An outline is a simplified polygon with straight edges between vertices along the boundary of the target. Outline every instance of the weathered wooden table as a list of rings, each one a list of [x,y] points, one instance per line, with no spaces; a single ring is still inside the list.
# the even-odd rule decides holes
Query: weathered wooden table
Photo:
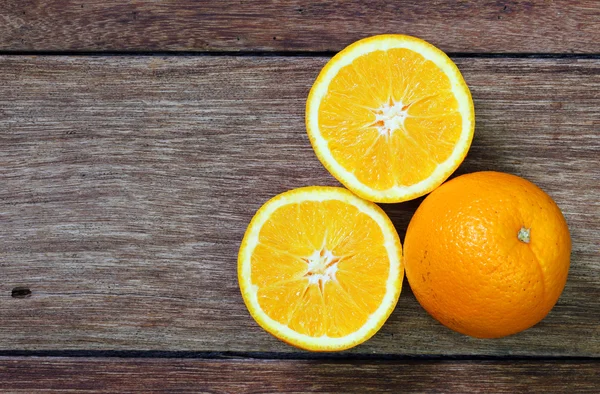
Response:
[[[80,0],[3,0],[0,5],[0,382],[1,391],[67,390],[106,392],[140,391],[289,392],[318,391],[599,392],[600,384],[600,1],[350,1],[308,2],[304,1]],[[457,173],[496,169],[524,176],[544,188],[564,210],[573,238],[571,269],[564,293],[548,317],[530,330],[504,339],[478,340],[455,333],[438,324],[419,306],[406,283],[394,314],[375,337],[357,348],[336,355],[299,352],[268,335],[249,316],[239,293],[236,276],[236,253],[246,226],[256,209],[274,194],[299,186],[337,184],[314,156],[303,127],[306,94],[319,70],[333,54],[354,40],[378,33],[406,33],[427,39],[452,55],[471,88],[476,108],[476,134],[470,153]],[[419,201],[384,206],[402,236]]]

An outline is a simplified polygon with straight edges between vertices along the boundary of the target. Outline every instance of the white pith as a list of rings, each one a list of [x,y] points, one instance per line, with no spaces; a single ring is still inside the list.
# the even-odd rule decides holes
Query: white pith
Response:
[[[320,250],[315,250],[312,255],[307,258],[307,272],[305,275],[308,279],[309,284],[317,284],[322,288],[324,284],[331,280],[336,280],[335,275],[337,271],[337,257],[333,255],[331,251],[324,249]]]
[[[376,112],[375,110],[376,123],[379,134],[383,136],[389,136],[395,131],[404,128],[404,122],[408,115],[408,112],[405,106],[402,102],[394,102],[390,103],[383,104]]]

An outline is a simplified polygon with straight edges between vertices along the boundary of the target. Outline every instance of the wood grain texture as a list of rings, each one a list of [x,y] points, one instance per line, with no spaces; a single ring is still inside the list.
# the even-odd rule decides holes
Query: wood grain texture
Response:
[[[383,0],[339,0],[322,2],[293,0],[250,1],[140,0],[130,1],[112,0],[3,0],[0,5],[0,50],[21,51],[53,50],[86,51],[337,51],[354,41],[369,35],[388,33],[399,33],[419,36],[450,52],[585,53],[600,53],[600,3],[596,0],[569,0],[553,1],[541,0],[519,1],[477,0],[424,2],[417,0],[391,1]]]
[[[337,185],[315,157],[304,130],[304,105],[308,90],[327,58],[245,57],[0,57],[0,349],[118,349],[295,352],[259,328],[247,313],[237,287],[236,256],[243,233],[254,212],[273,195],[301,185]],[[521,175],[538,184],[556,200],[568,220],[573,240],[572,262],[566,289],[555,308],[544,321],[528,331],[500,340],[478,340],[455,333],[438,324],[418,305],[406,282],[397,308],[379,333],[353,353],[420,354],[561,355],[600,356],[600,163],[600,59],[460,59],[456,60],[471,88],[476,105],[476,135],[469,155],[457,173],[494,169]],[[419,201],[384,206],[402,236]],[[32,290],[20,299],[10,296],[16,286]]]
[[[596,393],[600,383],[600,363],[591,361],[566,362],[534,361],[450,361],[324,362],[289,360],[192,360],[170,359],[98,359],[48,358],[0,358],[0,391],[17,393],[58,392],[63,393],[67,391],[101,393],[160,392],[261,393],[363,393],[367,392],[438,393],[512,393],[530,392],[551,393]]]

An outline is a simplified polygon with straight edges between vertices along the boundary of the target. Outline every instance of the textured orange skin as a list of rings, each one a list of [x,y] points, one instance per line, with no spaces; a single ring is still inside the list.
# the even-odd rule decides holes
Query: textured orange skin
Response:
[[[571,241],[566,221],[556,203],[539,188],[523,178],[499,172],[478,172],[457,177],[438,188],[425,199],[416,212],[408,227],[404,247],[404,262],[408,281],[419,303],[436,319],[447,327],[464,334],[481,338],[494,338],[514,334],[533,326],[544,318],[556,303],[565,285],[570,262]],[[524,243],[517,238],[520,228],[530,229],[530,243]]]

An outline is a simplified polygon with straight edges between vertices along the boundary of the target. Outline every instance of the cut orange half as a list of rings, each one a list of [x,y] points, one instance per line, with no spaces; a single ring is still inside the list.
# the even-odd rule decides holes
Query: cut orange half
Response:
[[[471,144],[474,128],[474,109],[470,92],[459,70],[445,53],[423,40],[403,35],[380,35],[361,40],[349,46],[333,57],[321,71],[308,96],[306,111],[306,126],[311,143],[319,159],[335,178],[360,197],[376,202],[401,202],[424,195],[439,186],[463,161]]]
[[[400,294],[404,272],[401,262],[401,246],[399,238],[389,218],[377,205],[359,198],[344,188],[326,187],[306,187],[286,192],[273,198],[260,208],[249,225],[240,248],[238,260],[238,279],[243,298],[251,315],[262,328],[285,342],[304,349],[316,351],[334,351],[346,349],[362,343],[376,333],[394,309]]]

